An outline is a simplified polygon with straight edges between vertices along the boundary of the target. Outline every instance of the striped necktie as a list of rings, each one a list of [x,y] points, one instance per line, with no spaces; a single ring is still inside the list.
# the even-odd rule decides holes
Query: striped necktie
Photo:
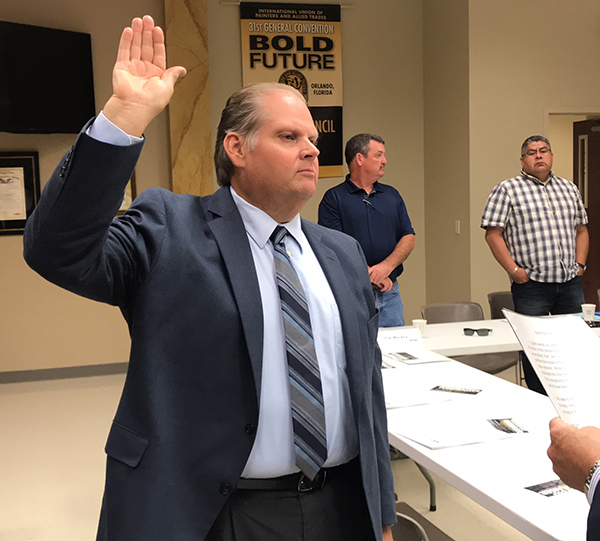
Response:
[[[284,238],[288,233],[287,229],[277,225],[270,238],[274,246],[274,255],[277,284],[281,302],[286,342],[286,351],[290,382],[291,404],[296,464],[306,476],[313,480],[327,458],[327,451],[324,406],[319,368],[315,350],[308,307],[303,289],[285,247]]]

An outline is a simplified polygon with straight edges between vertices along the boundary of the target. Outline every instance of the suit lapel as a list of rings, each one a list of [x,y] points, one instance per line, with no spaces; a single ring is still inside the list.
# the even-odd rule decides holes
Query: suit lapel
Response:
[[[263,340],[263,323],[262,305],[259,286],[251,251],[243,222],[228,188],[221,188],[210,199],[207,205],[207,211],[213,215],[208,222],[223,258],[229,277],[238,308],[252,366],[255,381],[258,403],[260,403],[260,390],[262,374]]]
[[[337,304],[340,315],[346,358],[346,370],[350,385],[350,389],[356,413],[360,410],[360,404],[364,397],[364,392],[360,392],[360,382],[362,378],[361,370],[362,360],[357,357],[362,350],[361,344],[356,342],[360,340],[361,333],[356,315],[356,299],[348,294],[350,290],[344,270],[332,245],[320,233],[316,225],[303,220],[302,228],[324,272]]]

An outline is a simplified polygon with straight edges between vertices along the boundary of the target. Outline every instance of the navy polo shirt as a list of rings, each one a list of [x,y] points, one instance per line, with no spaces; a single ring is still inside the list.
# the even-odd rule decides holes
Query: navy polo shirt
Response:
[[[345,182],[330,189],[326,192],[319,206],[318,223],[326,227],[344,232],[357,240],[363,249],[368,265],[372,266],[381,262],[391,254],[402,237],[415,233],[408,215],[405,203],[397,190],[390,186],[376,182],[371,193],[367,195],[365,191],[354,184],[347,174]],[[403,272],[402,263],[389,276],[393,281]]]

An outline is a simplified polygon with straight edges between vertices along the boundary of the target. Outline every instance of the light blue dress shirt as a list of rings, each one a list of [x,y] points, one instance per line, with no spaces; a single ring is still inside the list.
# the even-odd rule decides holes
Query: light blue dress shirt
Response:
[[[273,244],[268,240],[278,223],[265,213],[244,200],[232,188],[231,193],[245,225],[260,286],[264,322],[263,341],[263,372],[261,386],[261,398],[257,438],[242,476],[253,478],[273,477],[299,471],[295,465],[288,375],[282,314],[276,282]],[[322,269],[301,228],[301,221],[299,215],[283,225],[290,234],[285,239],[286,248],[306,295],[322,382],[328,446],[328,457],[324,467],[345,463],[358,454],[357,434],[354,427],[348,381],[345,371],[345,353],[340,318],[336,302]]]
[[[282,315],[276,283],[273,248],[269,238],[278,223],[261,210],[247,202],[231,188],[231,193],[244,223],[252,253],[259,283],[264,321],[263,340],[263,361],[258,429],[255,442],[242,476],[246,478],[262,478],[275,477],[299,471],[295,465],[288,376]],[[340,319],[337,304],[321,267],[301,228],[301,221],[298,214],[294,219],[284,225],[290,233],[285,240],[288,253],[305,291],[310,313],[316,352],[321,374],[324,399],[328,450],[325,468],[345,463],[358,455],[358,441],[345,366],[346,359]],[[88,135],[103,142],[123,146],[142,140],[126,134],[100,114],[88,130]]]

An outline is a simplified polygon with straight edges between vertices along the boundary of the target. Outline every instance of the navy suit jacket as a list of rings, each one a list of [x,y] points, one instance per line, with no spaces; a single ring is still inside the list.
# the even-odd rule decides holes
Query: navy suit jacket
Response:
[[[83,133],[55,171],[28,223],[24,234],[25,258],[31,267],[53,283],[91,299],[119,306],[128,323],[131,339],[131,354],[126,382],[106,446],[107,470],[98,539],[109,541],[182,541],[203,540],[237,482],[252,448],[258,423],[261,383],[263,322],[259,286],[245,229],[228,187],[202,198],[154,188],[143,191],[125,215],[114,220],[124,189],[135,167],[142,145],[119,147],[95,141]],[[347,357],[346,367],[359,443],[363,484],[376,537],[381,538],[381,525],[395,523],[394,498],[380,366],[382,361],[376,342],[378,320],[364,258],[356,240],[303,220],[302,227],[328,279],[339,308]]]
[[[598,487],[595,491],[588,517],[587,526],[587,541],[596,541],[600,540],[600,490]]]

